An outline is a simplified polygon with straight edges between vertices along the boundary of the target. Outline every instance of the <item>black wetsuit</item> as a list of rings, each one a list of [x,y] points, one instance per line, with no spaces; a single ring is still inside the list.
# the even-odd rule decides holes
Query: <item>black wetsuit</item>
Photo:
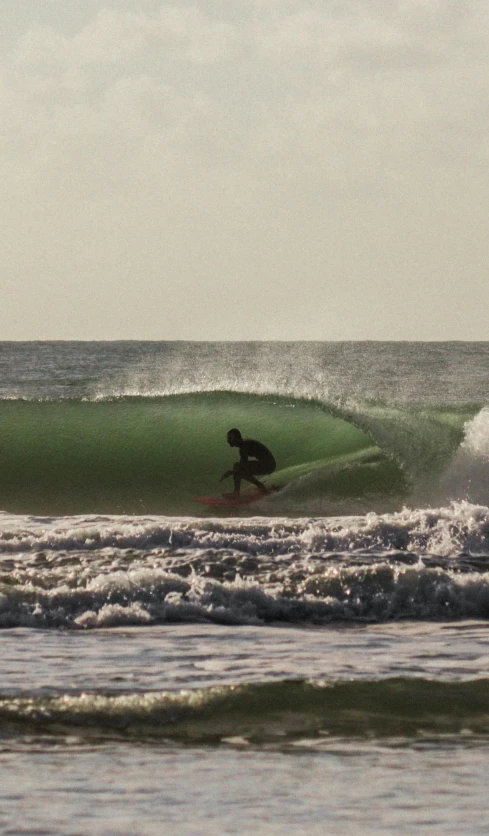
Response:
[[[253,439],[243,439],[239,445],[241,464],[254,475],[262,475],[269,474],[275,471],[276,467],[275,459],[270,450],[262,443]],[[250,456],[252,460],[249,461]]]
[[[239,494],[242,479],[249,481],[265,493],[269,493],[263,484],[255,477],[259,475],[271,474],[276,468],[276,462],[270,450],[263,444],[253,439],[241,439],[238,445],[240,452],[240,461],[235,464],[232,472],[235,492]]]

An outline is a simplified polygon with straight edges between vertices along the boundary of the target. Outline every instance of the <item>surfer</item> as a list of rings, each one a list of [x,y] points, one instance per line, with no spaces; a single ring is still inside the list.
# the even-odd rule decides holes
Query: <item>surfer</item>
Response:
[[[240,461],[235,463],[232,469],[225,472],[220,481],[232,476],[234,481],[234,492],[239,496],[241,483],[243,479],[253,484],[266,495],[269,491],[263,483],[258,480],[255,476],[270,474],[276,469],[276,462],[270,450],[262,443],[253,439],[243,439],[239,429],[233,428],[227,432],[227,441],[230,446],[239,448],[240,456]]]

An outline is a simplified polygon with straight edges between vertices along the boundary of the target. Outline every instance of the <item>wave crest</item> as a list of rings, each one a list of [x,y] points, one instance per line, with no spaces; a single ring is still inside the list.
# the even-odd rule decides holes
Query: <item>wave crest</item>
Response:
[[[173,694],[156,693],[117,695],[84,694],[37,698],[0,697],[0,727],[3,733],[74,734],[102,741],[114,738],[136,739],[161,738],[182,742],[229,743],[276,743],[281,746],[307,737],[321,742],[327,736],[413,737],[467,733],[487,736],[489,732],[489,681],[484,679],[465,682],[442,682],[423,679],[392,678],[381,680],[315,683],[301,680],[284,681],[211,688]]]

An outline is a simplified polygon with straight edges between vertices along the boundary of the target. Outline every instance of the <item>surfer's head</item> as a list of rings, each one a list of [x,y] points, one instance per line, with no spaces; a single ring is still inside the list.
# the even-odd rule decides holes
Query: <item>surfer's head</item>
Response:
[[[227,441],[230,446],[239,446],[240,442],[242,441],[242,437],[240,432],[237,428],[233,428],[227,432]]]

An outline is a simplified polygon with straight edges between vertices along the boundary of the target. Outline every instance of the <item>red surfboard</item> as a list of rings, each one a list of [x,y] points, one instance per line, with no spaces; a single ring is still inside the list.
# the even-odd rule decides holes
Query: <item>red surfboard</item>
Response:
[[[272,493],[276,492],[280,489],[274,486],[269,489],[266,494],[256,488],[251,490],[247,490],[237,495],[234,493],[227,493],[214,496],[208,496],[198,497],[194,500],[207,506],[224,507],[240,507],[248,505],[259,500]]]

